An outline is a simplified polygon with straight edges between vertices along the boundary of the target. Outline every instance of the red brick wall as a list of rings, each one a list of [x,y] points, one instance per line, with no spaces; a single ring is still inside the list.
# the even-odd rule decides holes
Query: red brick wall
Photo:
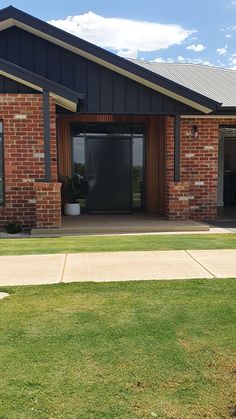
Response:
[[[206,220],[215,219],[217,215],[217,193],[218,171],[218,157],[219,125],[231,125],[235,124],[235,119],[203,118],[181,118],[181,172],[180,183],[174,183],[174,118],[168,117],[166,120],[166,213],[170,219],[184,219],[189,218],[193,219]],[[192,126],[197,125],[197,138],[192,133]]]
[[[0,94],[0,118],[3,122],[4,148],[5,194],[5,202],[3,207],[0,207],[0,225],[2,226],[5,222],[14,220],[21,221],[25,227],[33,227],[36,223],[36,210],[35,181],[43,180],[45,175],[44,170],[44,143],[43,120],[43,106],[41,94]],[[55,105],[53,100],[51,100],[50,110],[51,126],[52,181],[57,181],[57,167],[56,134]]]
[[[36,228],[52,228],[60,227],[61,223],[61,183],[55,183],[38,182],[35,183],[36,199]]]

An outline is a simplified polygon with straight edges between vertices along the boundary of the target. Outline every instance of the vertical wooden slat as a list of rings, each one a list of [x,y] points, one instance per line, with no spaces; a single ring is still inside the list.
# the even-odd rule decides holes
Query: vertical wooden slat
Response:
[[[58,172],[59,176],[66,176],[71,177],[72,173],[72,147],[71,142],[70,125],[70,121],[66,119],[58,119],[57,124],[57,136],[58,158]]]
[[[164,147],[164,117],[156,116],[151,116],[147,118],[147,127],[146,150],[146,177],[147,199],[147,204],[146,211],[149,213],[164,214],[164,174],[165,170]]]

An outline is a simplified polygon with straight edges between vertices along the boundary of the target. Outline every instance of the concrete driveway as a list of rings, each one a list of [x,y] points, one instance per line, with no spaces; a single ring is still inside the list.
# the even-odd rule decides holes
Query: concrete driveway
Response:
[[[234,250],[198,250],[174,251],[119,252],[90,253],[68,254],[44,255],[16,256],[4,256],[0,257],[0,286],[23,285],[49,284],[92,281],[97,282],[140,280],[164,280],[202,278],[217,278],[236,277],[236,249]]]

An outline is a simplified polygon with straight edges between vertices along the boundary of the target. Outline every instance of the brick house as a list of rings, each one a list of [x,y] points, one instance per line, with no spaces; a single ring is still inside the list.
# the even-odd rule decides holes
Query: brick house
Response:
[[[89,185],[84,211],[88,213],[131,213],[137,211],[166,216],[169,220],[180,219],[212,220],[217,218],[217,208],[236,207],[236,148],[234,140],[236,125],[236,71],[185,64],[152,63],[124,59],[61,30],[10,6],[0,11],[0,227],[7,221],[20,220],[27,227],[61,227],[61,175],[70,177],[74,174],[86,177]]]

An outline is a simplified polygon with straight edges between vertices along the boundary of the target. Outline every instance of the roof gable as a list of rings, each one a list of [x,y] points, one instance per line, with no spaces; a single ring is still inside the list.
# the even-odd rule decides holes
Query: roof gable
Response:
[[[52,81],[73,91],[84,93],[85,97],[82,103],[80,103],[80,110],[82,113],[127,114],[195,114],[196,110],[180,102],[147,87],[81,56],[65,49],[24,30],[15,26],[0,31],[0,58],[11,62],[18,66],[44,78]],[[0,93],[28,93],[29,88],[10,79],[4,79],[0,74]]]
[[[49,24],[27,14],[11,6],[0,11],[0,31],[13,26],[17,26],[23,29],[75,53],[116,72],[143,85],[183,103],[202,112],[209,113],[220,108],[220,103],[168,79],[168,78],[158,75],[127,60],[109,52],[86,41],[59,29]]]

